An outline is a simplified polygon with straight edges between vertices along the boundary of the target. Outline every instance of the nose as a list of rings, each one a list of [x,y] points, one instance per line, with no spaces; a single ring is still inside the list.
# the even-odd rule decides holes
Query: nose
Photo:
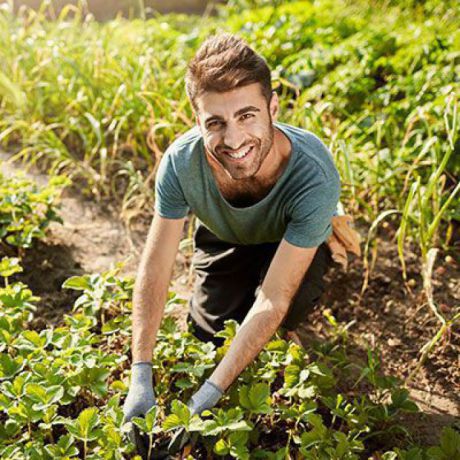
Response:
[[[233,150],[237,150],[241,146],[244,144],[243,137],[241,130],[237,125],[232,123],[228,123],[223,136],[223,142],[225,145]]]

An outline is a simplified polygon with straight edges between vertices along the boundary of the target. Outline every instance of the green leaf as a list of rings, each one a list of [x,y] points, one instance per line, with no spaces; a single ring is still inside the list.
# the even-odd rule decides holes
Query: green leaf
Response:
[[[103,367],[86,367],[82,369],[80,373],[71,380],[78,385],[88,388],[92,391],[97,395],[103,397],[107,394],[107,379],[110,374],[109,370]]]
[[[285,340],[279,339],[275,340],[271,340],[265,347],[265,350],[270,351],[276,351],[284,353],[286,353],[288,349],[288,344]]]
[[[35,402],[34,409],[37,410],[41,410],[59,401],[63,397],[64,393],[64,388],[58,385],[50,386],[46,387],[38,384],[33,383],[29,383],[25,385],[25,393],[29,396],[31,400]]]
[[[153,431],[156,423],[158,407],[155,405],[149,409],[145,415],[146,430],[148,434],[149,433]]]
[[[14,105],[20,111],[27,103],[28,98],[19,85],[15,82],[9,79],[7,75],[0,70],[0,94],[2,98],[9,99]]]
[[[59,458],[68,458],[77,456],[79,452],[78,448],[74,444],[73,438],[69,435],[61,436],[56,444],[50,445],[45,446],[45,450],[51,457],[56,459]]]
[[[99,432],[95,429],[99,421],[99,418],[97,408],[93,407],[85,409],[81,412],[76,420],[65,423],[70,434],[81,440],[86,441],[97,439]]]
[[[154,405],[148,411],[144,416],[134,417],[130,421],[139,428],[141,432],[149,435],[154,434],[161,432],[161,428],[156,424],[157,420],[158,406]]]
[[[236,335],[238,324],[235,320],[231,319],[228,319],[224,321],[224,328],[221,330],[215,333],[216,338],[217,337],[221,337],[227,339],[233,339]]]
[[[443,460],[454,459],[460,458],[460,435],[457,431],[450,427],[444,427],[441,434],[439,450],[434,449],[430,452],[434,452],[438,455],[441,454],[441,456],[435,457]]]
[[[258,383],[251,386],[243,386],[240,388],[239,395],[240,405],[253,413],[258,414],[267,414],[271,412],[271,406],[270,388],[268,384],[262,383]]]
[[[391,396],[392,400],[392,404],[391,405],[393,409],[399,409],[410,412],[416,412],[419,410],[418,406],[414,402],[409,399],[409,393],[407,389],[400,388],[393,391]]]
[[[24,367],[24,363],[22,357],[14,358],[10,357],[7,353],[0,353],[0,380],[5,379],[10,379]]]
[[[315,397],[317,392],[317,389],[315,385],[310,385],[303,387],[303,386],[299,388],[298,392],[298,396],[302,399],[311,399]]]
[[[390,451],[389,452],[385,452],[382,457],[382,460],[396,460],[398,459],[398,455],[396,452]]]
[[[321,416],[314,414],[309,414],[307,417],[309,424],[312,425],[312,429],[308,432],[303,433],[301,436],[301,444],[303,449],[308,449],[315,445],[320,443],[327,438],[328,430],[324,425]]]
[[[291,388],[295,386],[299,381],[300,368],[299,366],[294,364],[289,364],[291,365],[286,366],[284,373],[284,379],[285,385],[287,388]]]
[[[135,416],[131,418],[130,422],[139,428],[139,430],[143,433],[148,433],[149,431],[144,417],[142,416]],[[128,421],[125,425],[128,432],[130,430],[129,426],[129,422]]]
[[[193,382],[186,378],[181,378],[174,382],[174,385],[178,388],[183,390],[184,389],[190,388],[194,386]]]
[[[170,430],[177,427],[184,427],[188,429],[191,416],[190,410],[187,405],[177,400],[173,400],[171,406],[171,413],[164,421],[162,425],[162,429],[166,431]]]
[[[5,277],[9,277],[16,273],[24,271],[23,270],[19,263],[19,258],[13,258],[3,257],[1,261],[0,262],[0,276]]]
[[[84,275],[86,276],[74,276],[67,279],[62,285],[63,288],[65,288],[77,290],[88,290],[91,288],[91,284],[90,284],[88,275]]]
[[[170,372],[181,372],[193,375],[201,378],[204,374],[205,370],[209,368],[214,367],[214,363],[178,363],[171,367]]]
[[[9,440],[13,438],[19,433],[21,429],[21,425],[15,420],[9,419],[4,422],[0,423],[0,440]]]
[[[229,448],[226,444],[225,440],[220,438],[214,446],[214,452],[218,455],[223,456],[229,454]]]

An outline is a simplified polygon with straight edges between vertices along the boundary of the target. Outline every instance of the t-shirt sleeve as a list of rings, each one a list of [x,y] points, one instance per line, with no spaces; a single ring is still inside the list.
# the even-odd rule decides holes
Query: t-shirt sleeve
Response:
[[[162,217],[173,219],[177,219],[185,217],[189,211],[189,207],[186,200],[173,164],[169,149],[168,147],[161,160],[156,174],[155,185],[155,210]]]
[[[336,210],[341,188],[340,179],[338,175],[323,176],[323,179],[309,191],[298,198],[292,209],[290,219],[285,232],[284,239],[295,246],[304,247],[316,247],[325,241],[332,233],[331,219]]]

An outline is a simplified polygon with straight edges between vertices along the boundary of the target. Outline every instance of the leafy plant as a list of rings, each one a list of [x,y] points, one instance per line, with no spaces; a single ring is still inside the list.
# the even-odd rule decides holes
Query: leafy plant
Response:
[[[58,200],[63,188],[71,183],[63,176],[52,177],[47,185],[39,187],[32,181],[19,174],[15,176],[8,178],[0,173],[0,242],[3,246],[7,244],[21,249],[31,247],[33,239],[45,237],[45,230],[52,221],[63,223],[57,212]]]

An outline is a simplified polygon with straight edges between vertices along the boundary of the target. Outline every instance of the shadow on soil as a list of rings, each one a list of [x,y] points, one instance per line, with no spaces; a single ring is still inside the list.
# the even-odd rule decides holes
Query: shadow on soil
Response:
[[[73,259],[72,249],[62,244],[35,240],[31,248],[26,250],[20,264],[25,270],[21,273],[17,273],[10,278],[10,282],[20,281],[26,284],[35,296],[39,296],[40,300],[35,303],[37,310],[31,323],[32,329],[41,329],[50,325],[59,323],[62,319],[64,313],[70,312],[75,301],[81,293],[77,291],[62,288],[63,283],[68,277],[84,275],[84,271],[79,264]],[[0,248],[0,258],[6,255],[13,257],[18,257],[15,248]]]

